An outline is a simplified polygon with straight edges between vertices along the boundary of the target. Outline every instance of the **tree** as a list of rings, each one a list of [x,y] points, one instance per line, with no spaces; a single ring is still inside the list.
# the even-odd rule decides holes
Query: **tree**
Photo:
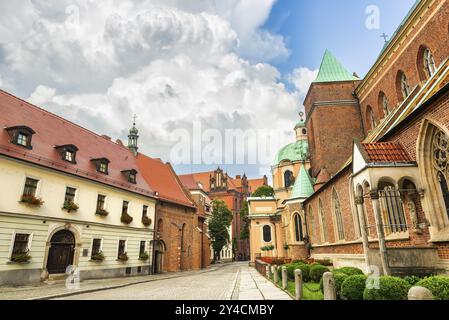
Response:
[[[252,195],[252,197],[270,197],[274,196],[274,189],[270,186],[260,186]]]
[[[212,204],[212,217],[209,223],[209,234],[211,238],[212,246],[214,253],[214,262],[220,259],[220,253],[224,246],[228,245],[230,241],[229,228],[231,225],[233,217],[232,213],[229,209],[224,201],[220,200],[214,200]]]
[[[242,205],[242,209],[240,211],[240,217],[244,224],[242,229],[241,232],[240,239],[245,240],[249,238],[249,208],[248,203],[247,201],[243,201]]]

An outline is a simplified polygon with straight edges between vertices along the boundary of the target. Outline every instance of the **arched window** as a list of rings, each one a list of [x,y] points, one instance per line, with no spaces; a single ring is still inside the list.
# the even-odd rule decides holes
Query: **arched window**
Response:
[[[316,233],[316,229],[315,218],[313,212],[312,205],[309,205],[308,210],[308,220],[310,223],[309,225],[310,227],[309,233],[310,237],[311,242],[315,238],[313,238]]]
[[[327,236],[326,228],[327,228],[324,209],[323,203],[321,199],[319,199],[319,211],[320,223],[321,235],[321,239],[322,243],[326,243],[328,241]]]
[[[304,240],[303,229],[301,216],[297,213],[294,216],[294,222],[295,238],[296,242],[299,242]]]
[[[285,188],[288,188],[292,186],[293,184],[293,173],[289,170],[287,170],[284,174],[284,184]]]
[[[403,204],[399,190],[391,183],[387,182],[379,182],[379,188],[381,207],[384,225],[385,225],[385,230],[387,235],[394,233],[399,233],[407,231],[407,223],[405,217],[404,211]]]
[[[368,124],[368,128],[369,130],[373,130],[376,126],[376,122],[373,110],[372,110],[371,106],[369,106],[367,107],[366,116],[366,123]]]
[[[332,197],[333,207],[336,225],[336,229],[338,238],[338,240],[344,240],[345,238],[344,227],[343,220],[340,203],[338,195],[335,189],[333,189]]]
[[[429,48],[427,48],[424,50],[423,59],[423,63],[424,71],[426,75],[427,78],[429,78],[435,73],[436,69],[436,67],[433,55]]]
[[[263,228],[263,238],[264,242],[269,243],[267,242],[271,242],[272,238],[271,233],[271,227],[269,225],[265,225]]]
[[[433,145],[434,167],[436,171],[436,177],[440,187],[440,191],[445,205],[446,213],[449,219],[449,161],[448,162],[449,154],[449,141],[448,137],[445,133],[440,130],[437,130],[433,138]]]
[[[405,100],[410,94],[410,88],[409,86],[407,77],[404,72],[400,71],[398,74],[398,87],[399,95],[398,93],[399,100]]]
[[[389,102],[387,97],[384,92],[381,92],[379,95],[379,104],[383,111],[385,116],[388,116],[390,112]]]

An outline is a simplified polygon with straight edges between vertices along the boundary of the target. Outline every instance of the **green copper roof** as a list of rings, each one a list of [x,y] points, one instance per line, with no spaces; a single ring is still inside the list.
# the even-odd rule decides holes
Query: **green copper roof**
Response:
[[[296,130],[297,128],[304,127],[306,126],[304,121],[302,120],[300,121],[296,124],[295,129]]]
[[[345,81],[349,81],[360,80],[348,72],[341,64],[330,52],[331,51],[326,50],[320,68],[319,73],[317,77],[313,83],[332,82]]]
[[[304,166],[305,165],[301,165],[301,167],[297,178],[296,178],[294,186],[291,194],[290,199],[305,198],[307,198],[311,196],[314,192],[313,184],[312,180]]]
[[[279,165],[283,161],[288,160],[293,162],[296,161],[303,161],[307,160],[309,153],[309,148],[307,140],[300,140],[295,143],[287,145],[280,150],[277,155],[275,161],[275,165]]]

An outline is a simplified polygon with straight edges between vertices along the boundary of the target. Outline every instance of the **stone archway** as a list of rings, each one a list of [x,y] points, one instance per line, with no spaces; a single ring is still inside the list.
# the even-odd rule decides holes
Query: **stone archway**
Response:
[[[49,274],[62,274],[66,272],[67,267],[73,265],[75,253],[75,236],[71,231],[67,230],[60,230],[53,235],[50,240],[50,244],[46,268],[47,268]]]
[[[156,240],[158,241],[154,241],[154,252],[155,252],[154,256],[153,269],[153,273],[158,274],[162,273],[163,272],[163,268],[164,254],[166,250],[166,246],[164,241],[160,240]]]

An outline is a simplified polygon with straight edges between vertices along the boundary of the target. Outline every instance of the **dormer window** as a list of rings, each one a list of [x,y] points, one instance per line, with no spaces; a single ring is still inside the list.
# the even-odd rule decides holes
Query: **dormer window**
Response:
[[[33,133],[34,134],[35,134],[34,130],[28,127],[24,126],[13,126],[15,127],[6,128],[7,131],[11,139],[11,143],[15,144],[22,147],[29,149],[32,149],[31,142]]]
[[[99,158],[101,159],[96,159],[90,160],[95,164],[97,172],[99,172],[103,174],[108,174],[108,166],[110,162],[108,159],[104,158]]]
[[[122,171],[122,172],[130,183],[135,184],[137,183],[137,171],[133,169],[129,170],[126,170]]]
[[[78,150],[78,148],[74,145],[65,145],[61,146],[56,146],[55,149],[57,149],[61,156],[62,160],[72,163],[76,163],[76,153]]]

